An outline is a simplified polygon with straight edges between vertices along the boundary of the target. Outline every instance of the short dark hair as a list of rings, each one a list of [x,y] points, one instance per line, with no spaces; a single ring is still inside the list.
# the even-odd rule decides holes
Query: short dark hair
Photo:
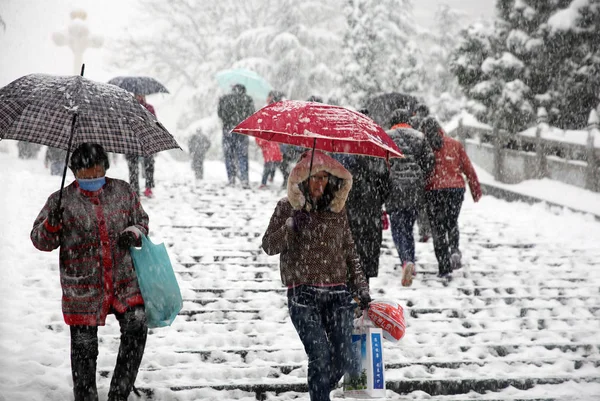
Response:
[[[106,171],[110,166],[108,156],[104,149],[100,144],[90,143],[83,143],[74,150],[70,158],[69,165],[70,169],[75,172],[81,169],[88,168],[98,165],[103,165]]]
[[[428,116],[430,112],[428,107],[427,105],[423,103],[419,103],[415,108],[414,112],[423,116],[423,117],[427,117]]]
[[[275,90],[273,90],[268,93],[268,97],[272,98],[271,99],[271,102],[278,102],[282,100],[285,96],[285,94],[283,92]]]
[[[388,125],[391,127],[397,124],[409,124],[410,122],[410,114],[408,110],[406,109],[395,109],[391,114],[388,121]]]
[[[323,101],[322,97],[314,95],[311,95],[306,101],[313,102],[323,103]]]

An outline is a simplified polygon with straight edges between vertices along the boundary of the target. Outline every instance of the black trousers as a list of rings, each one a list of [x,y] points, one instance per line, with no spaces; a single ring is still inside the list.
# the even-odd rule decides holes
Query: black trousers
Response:
[[[459,234],[458,219],[464,198],[465,188],[451,188],[428,191],[426,192],[427,210],[433,236],[434,250],[438,261],[439,273],[447,273],[452,271],[450,261],[450,255],[459,251]]]
[[[128,164],[129,170],[129,180],[130,184],[136,193],[139,195],[139,156],[131,155],[126,155],[126,159]],[[154,175],[154,170],[155,162],[153,156],[144,156],[143,159],[146,183],[146,188],[152,188],[155,186],[153,177]]]
[[[114,313],[120,325],[121,340],[116,363],[108,395],[108,401],[125,401],[132,390],[144,352],[148,329],[146,323],[145,306],[141,305],[129,309],[123,314]],[[97,326],[70,326],[71,336],[71,362],[74,397],[75,401],[98,401],[96,382],[96,370],[98,351],[98,345]]]

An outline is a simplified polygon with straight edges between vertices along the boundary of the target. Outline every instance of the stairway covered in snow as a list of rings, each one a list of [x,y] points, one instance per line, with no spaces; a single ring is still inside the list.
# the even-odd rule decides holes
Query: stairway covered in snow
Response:
[[[465,203],[461,217],[461,245],[466,265],[449,284],[439,281],[432,244],[417,244],[418,274],[411,289],[400,286],[398,258],[389,231],[385,231],[379,277],[371,281],[373,298],[396,300],[405,307],[407,334],[399,343],[384,343],[388,399],[433,398],[437,400],[485,399],[490,400],[541,400],[576,399],[579,389],[600,383],[600,246],[583,235],[573,237],[574,227],[566,227],[569,219],[537,206],[510,204],[493,198],[479,204]],[[152,329],[136,384],[145,400],[189,400],[210,397],[225,399],[308,399],[306,381],[306,355],[287,313],[285,290],[279,280],[278,257],[268,257],[259,247],[272,211],[283,192],[242,190],[209,183],[195,186],[167,185],[146,207],[153,212],[152,234],[165,239],[184,297],[184,309],[171,327]],[[115,354],[118,343],[118,326],[101,335],[101,342]],[[99,361],[100,381],[109,379],[114,361]],[[340,388],[333,393],[334,398],[343,396]]]

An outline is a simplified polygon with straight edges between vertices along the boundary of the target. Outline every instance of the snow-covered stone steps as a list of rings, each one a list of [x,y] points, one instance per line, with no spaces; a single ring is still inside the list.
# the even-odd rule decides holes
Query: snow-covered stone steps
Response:
[[[251,271],[258,266],[279,272],[279,262],[272,257],[259,261],[242,260],[235,262],[227,262],[203,261],[207,255],[238,253],[243,257],[264,255],[263,251],[258,246],[236,249],[221,248],[221,245],[213,245],[206,253],[185,255],[185,261],[178,261],[183,267],[190,268],[233,270],[243,272]],[[492,266],[481,263],[458,270],[454,273],[456,277],[467,277],[471,278],[486,277],[493,277],[501,274],[527,278],[532,277],[539,279],[539,272],[510,266]],[[565,263],[558,263],[552,266],[544,263],[544,271],[549,279],[594,279],[589,275],[598,272],[594,265],[582,264],[575,266],[569,265],[565,267]],[[384,260],[380,263],[380,277],[400,277],[401,265],[395,257],[391,262]],[[431,263],[417,263],[417,274],[432,275],[438,275],[437,264]],[[600,276],[598,282],[600,286]]]
[[[530,358],[530,363],[537,363],[539,358],[561,358],[567,360],[575,356],[590,358],[600,358],[600,354],[597,341],[593,332],[585,333],[585,338],[581,340],[558,337],[556,332],[540,335],[538,339],[530,339],[527,333],[520,336],[515,332],[505,336],[490,334],[480,337],[462,337],[458,335],[432,332],[430,335],[415,339],[407,339],[403,346],[385,345],[386,363],[403,362],[407,359],[425,361],[454,358],[457,363],[465,359],[477,359],[484,361],[501,357],[501,362],[508,360],[526,360]],[[266,363],[281,363],[290,362],[290,357],[300,361],[305,360],[304,350],[299,340],[292,337],[294,331],[284,333],[265,333],[254,336],[232,335],[223,334],[223,338],[211,338],[198,345],[199,332],[195,335],[181,335],[173,333],[182,342],[176,347],[172,347],[172,338],[165,337],[161,338],[153,337],[149,343],[156,347],[162,347],[161,351],[154,352],[149,348],[149,355],[162,353],[168,350],[169,360],[177,359],[173,353],[202,355],[206,358],[222,358],[226,355],[242,355],[243,359],[255,360],[259,359]],[[103,336],[102,344],[118,346],[118,336]],[[431,348],[443,346],[445,351]]]
[[[556,366],[552,364],[541,364],[521,363],[507,364],[495,363],[470,366],[464,365],[448,368],[417,365],[400,368],[386,367],[386,382],[390,383],[435,381],[435,377],[441,375],[447,377],[443,382],[462,381],[477,381],[495,374],[494,378],[514,381],[524,377],[551,380],[557,378],[557,368],[564,373],[558,376],[563,381],[571,379],[577,381],[599,381],[600,377],[592,378],[590,374],[595,370],[594,364],[581,363],[577,370],[572,363],[560,363]],[[286,374],[279,369],[266,365],[233,366],[225,364],[215,364],[205,363],[206,369],[193,369],[193,365],[168,370],[169,380],[165,380],[165,369],[147,370],[140,371],[137,382],[141,385],[145,383],[158,383],[162,380],[168,382],[169,386],[178,386],[186,384],[198,385],[202,382],[201,386],[212,385],[216,382],[220,384],[227,382],[243,381],[261,384],[260,380],[276,379],[280,384],[287,383],[293,383],[300,379],[306,380],[307,371],[305,365]],[[444,394],[443,389],[438,389],[435,394]],[[463,373],[457,374],[458,368]],[[445,394],[455,394],[453,391]]]
[[[249,401],[262,400],[266,401],[277,400],[286,400],[309,401],[309,395],[305,392],[292,391],[264,392],[250,392],[238,390],[216,390],[209,388],[179,390],[176,394],[183,400],[192,399],[196,400],[203,399],[225,400],[230,399]],[[510,387],[504,390],[510,394],[488,394],[484,396],[473,391],[468,394],[460,395],[436,395],[436,401],[472,401],[476,399],[483,399],[487,401],[575,401],[575,398],[555,397],[536,397],[528,396],[528,392]],[[170,389],[156,389],[144,387],[140,389],[145,400],[165,400],[174,395]],[[387,389],[385,399],[397,401],[412,401],[416,399],[429,399],[428,395],[420,391],[407,395],[401,395]],[[342,389],[336,389],[332,394],[333,399],[342,398],[346,401],[364,401],[364,399],[354,398],[343,394]],[[549,388],[547,394],[553,394],[552,387],[564,388],[560,385],[543,385],[539,387]]]
[[[594,358],[572,358],[539,358],[534,361],[521,359],[517,360],[510,360],[502,359],[481,361],[483,360],[432,360],[428,361],[410,360],[385,364],[385,370],[393,370],[420,366],[429,369],[437,368],[442,369],[454,369],[476,367],[481,367],[487,364],[493,363],[495,368],[501,371],[505,371],[510,370],[514,366],[520,367],[532,365],[538,366],[549,365],[556,367],[560,365],[560,369],[571,370],[583,369],[587,366],[596,368],[600,366],[600,359]],[[268,364],[261,361],[253,361],[254,366],[246,364],[226,361],[225,359],[207,357],[202,357],[202,362],[207,362],[206,369],[211,370],[210,364],[215,364],[214,368],[220,368],[222,364],[228,364],[227,368],[243,371],[246,369],[254,369],[258,367],[265,367],[276,371],[281,375],[286,375],[297,369],[302,369],[306,368],[306,362],[281,364],[275,363]],[[191,369],[199,361],[186,359],[181,361],[173,361],[169,367],[170,370]],[[140,371],[160,371],[166,367],[155,365],[149,365],[140,369]],[[99,374],[104,377],[111,373],[111,366],[99,368]]]
[[[470,378],[442,379],[406,379],[398,380],[391,378],[386,380],[386,388],[399,394],[407,394],[415,391],[424,392],[431,396],[465,394],[473,391],[481,394],[490,391],[497,391],[511,387],[522,390],[526,390],[538,385],[554,385],[567,382],[584,383],[600,383],[600,377],[589,375],[581,376],[567,375],[561,376],[555,375],[546,377],[522,376],[495,378],[480,378],[479,376]],[[235,380],[228,380],[221,382],[207,381],[203,382],[199,380],[192,384],[183,385],[177,382],[185,380],[170,380],[165,384],[173,392],[196,390],[207,388],[215,390],[239,391],[255,393],[258,399],[265,399],[265,393],[271,392],[277,394],[288,392],[307,392],[306,380],[299,378],[293,381],[286,377],[287,381],[283,382],[277,378],[271,379],[265,378],[256,383],[249,379]],[[143,382],[138,379],[139,389],[145,392],[152,399],[152,387],[145,387]],[[156,383],[160,388],[162,383]],[[510,397],[511,401],[517,399]]]
[[[461,246],[465,266],[449,283],[438,280],[432,244],[417,243],[418,274],[412,288],[400,287],[398,258],[389,230],[384,232],[379,277],[370,280],[374,298],[395,299],[405,307],[407,334],[399,343],[384,343],[389,388],[399,392],[445,400],[475,399],[479,398],[505,400],[554,398],[534,392],[519,392],[517,388],[550,388],[555,383],[573,382],[572,386],[584,386],[599,376],[600,344],[596,338],[600,328],[600,276],[596,275],[600,252],[584,242],[565,247],[530,223],[466,206],[462,215]],[[156,394],[170,394],[162,398],[176,398],[176,393],[195,394],[222,394],[223,399],[240,398],[242,394],[256,395],[261,399],[306,399],[306,356],[287,314],[286,293],[279,280],[278,258],[265,255],[259,247],[270,216],[279,196],[267,192],[254,192],[209,185],[205,188],[175,187],[175,196],[184,196],[188,203],[185,217],[176,209],[167,209],[158,226],[169,249],[182,289],[185,301],[183,313],[170,328],[152,330],[141,376],[137,384]],[[480,394],[513,385],[512,393]],[[388,392],[395,399],[413,399]],[[161,381],[161,374],[175,379]],[[215,373],[224,368],[221,379]],[[173,335],[178,339],[173,348]]]
[[[575,307],[584,306],[597,298],[592,295],[568,296],[541,296],[537,297],[529,295],[525,296],[490,296],[473,298],[468,296],[460,296],[448,297],[443,300],[421,298],[408,295],[394,298],[405,306],[405,310],[415,307],[427,307],[436,306],[440,304],[460,303],[462,305],[472,303],[476,300],[481,306],[503,306],[524,307],[535,303],[535,301],[548,306],[568,306]],[[210,307],[207,309],[230,309],[237,308],[239,304],[261,306],[265,303],[261,300],[254,297],[250,298],[230,298],[217,297],[213,298],[202,298],[184,299],[184,302],[190,302]],[[283,295],[276,298],[278,306],[283,307],[287,306],[287,300]]]
[[[586,313],[591,317],[600,317],[600,305],[588,305],[581,307],[572,307],[562,306],[559,308],[544,306],[532,306],[528,307],[510,306],[495,306],[490,307],[482,306],[472,306],[463,301],[464,305],[457,307],[435,307],[411,308],[405,311],[409,313],[410,317],[415,318],[425,314],[436,314],[450,317],[465,318],[470,315],[482,313],[492,320],[495,316],[507,318],[508,317],[520,318],[525,317],[536,318],[541,315],[546,316],[563,317],[574,316],[577,314]],[[253,315],[252,319],[259,320],[271,315],[271,311],[267,309],[203,309],[183,309],[179,315],[190,320],[196,319],[196,315],[206,315],[211,314],[223,319],[236,319],[237,315],[245,313]]]
[[[418,327],[420,322],[433,328],[440,326],[442,327],[484,329],[504,328],[505,329],[510,327],[520,330],[568,330],[589,329],[596,330],[600,323],[600,319],[596,318],[578,319],[568,317],[556,318],[521,318],[515,319],[508,317],[500,317],[492,319],[485,317],[479,317],[453,318],[433,316],[421,316],[417,319],[412,319],[407,322],[407,328]],[[202,325],[211,325],[226,326],[232,328],[228,331],[234,331],[238,329],[237,325],[241,324],[261,327],[265,324],[291,325],[289,319],[286,315],[284,320],[230,320],[226,321],[222,319],[215,321],[202,320]],[[274,327],[269,326],[270,331],[274,329]]]

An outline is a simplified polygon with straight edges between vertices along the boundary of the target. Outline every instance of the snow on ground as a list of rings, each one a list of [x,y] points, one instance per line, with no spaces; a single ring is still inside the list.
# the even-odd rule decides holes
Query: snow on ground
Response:
[[[532,180],[528,180],[515,184],[507,184],[496,181],[492,175],[479,166],[474,165],[479,179],[481,183],[490,185],[520,194],[530,196],[548,202],[564,206],[580,211],[600,216],[600,193],[595,192],[572,185],[549,179]]]
[[[43,165],[41,155],[35,160],[17,159],[16,144],[4,141],[0,146],[0,222],[0,256],[2,307],[0,316],[0,401],[62,401],[71,397],[71,382],[68,327],[62,323],[57,251],[46,253],[36,250],[28,239],[32,224],[48,195],[60,187],[60,177],[51,177]],[[600,226],[593,218],[566,210],[549,212],[545,206],[510,203],[487,197],[475,205],[467,195],[461,220],[461,229],[467,242],[475,236],[475,241],[526,243],[534,240],[541,245],[540,258],[551,259],[554,251],[580,249],[583,255],[590,250],[598,249]],[[164,226],[178,222],[193,222],[197,217],[192,213],[193,193],[183,191],[168,198],[165,182],[194,186],[189,163],[176,161],[169,153],[163,153],[156,158],[156,199],[142,201],[150,217],[152,240],[157,243],[163,240],[175,241],[171,250],[180,260],[195,254],[210,253],[223,246],[218,240],[200,243],[191,234],[186,235]],[[170,354],[169,350],[190,348],[195,334],[205,344],[216,346],[237,341],[241,347],[248,341],[241,338],[224,338],[222,333],[207,330],[180,336],[179,332],[186,330],[186,320],[177,319],[173,327],[165,329],[150,338],[146,354],[157,356],[145,362],[167,367],[180,356]],[[527,397],[567,397],[580,396],[587,400],[600,393],[600,385],[596,383],[567,384],[540,386],[526,392]],[[393,356],[396,360],[425,357],[423,343],[429,333],[439,331],[434,322],[416,321],[419,333],[411,332],[400,344]],[[478,255],[480,259],[493,260],[498,269],[522,269],[536,280],[552,280],[542,271],[527,271],[528,263],[513,259],[510,249],[501,247]],[[173,399],[166,393],[157,392],[157,399],[186,401],[200,399],[222,399],[222,394],[211,389],[181,391]],[[488,365],[484,373],[459,367],[453,373],[460,377],[504,377],[510,372]],[[255,212],[259,219],[252,228],[258,230],[265,229],[273,207],[282,192],[273,190],[271,202]],[[208,161],[206,165],[206,181],[216,184],[225,182],[225,171],[222,161]],[[175,383],[179,378],[166,376],[159,371],[140,374],[138,385],[152,386],[151,377],[157,383]],[[225,202],[234,203],[269,195],[238,189],[227,190]],[[185,297],[191,286],[201,284],[206,287],[225,283],[228,277],[212,278],[180,282]],[[427,265],[435,260],[430,244],[417,244],[418,262]],[[127,179],[127,165],[120,156],[107,173],[111,177]],[[100,347],[99,368],[113,366],[116,354],[107,352],[105,344]],[[441,285],[430,288],[421,284],[418,275],[413,291],[440,291],[440,303],[445,303],[445,289]],[[372,288],[388,288],[391,273],[387,272],[372,281]],[[251,177],[254,189],[259,184],[262,165],[251,162]],[[286,360],[305,363],[302,352],[290,352],[283,356]],[[213,375],[226,377],[230,372],[225,366],[214,365]],[[241,250],[249,247],[247,240],[239,239],[227,244]],[[116,321],[111,317],[103,332],[118,333]],[[253,394],[229,392],[231,398],[253,400]],[[300,345],[290,324],[288,339],[295,349]],[[512,387],[502,391],[503,396],[520,396],[523,392]],[[397,373],[406,379],[421,372],[407,368]],[[557,305],[557,315],[569,316],[571,307]],[[450,336],[447,344],[450,349],[457,345],[451,342],[471,341]],[[477,346],[464,355],[476,360],[479,356]],[[462,397],[494,398],[494,394],[482,395],[472,393]],[[106,380],[99,388],[101,400],[106,398]],[[409,399],[430,398],[427,394],[412,393]],[[516,278],[506,277],[506,285],[520,285]],[[388,392],[389,399],[401,399],[399,395]],[[383,264],[388,269],[392,259],[388,257]],[[230,216],[232,220],[243,222],[242,217]],[[277,345],[281,345],[282,338],[273,338]],[[465,252],[464,258],[471,261],[469,252]],[[270,327],[265,323],[264,332],[268,334]],[[589,278],[597,283],[597,273]],[[506,338],[496,338],[496,342],[503,343]],[[277,399],[289,399],[289,393]],[[570,374],[557,370],[556,375]],[[393,294],[404,294],[401,288]],[[483,181],[489,178],[480,172]],[[549,186],[554,192],[561,188]],[[493,329],[488,336],[494,340]],[[306,394],[297,399],[307,400]],[[439,355],[441,359],[453,355]]]

